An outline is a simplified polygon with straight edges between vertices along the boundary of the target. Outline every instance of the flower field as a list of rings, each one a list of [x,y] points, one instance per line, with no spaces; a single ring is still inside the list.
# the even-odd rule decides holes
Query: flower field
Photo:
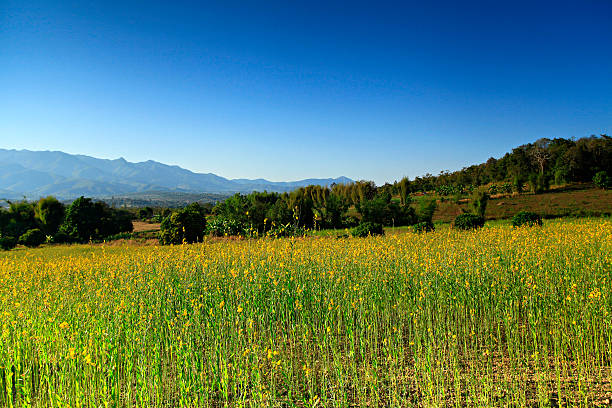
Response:
[[[447,229],[420,235],[409,233],[362,239],[309,238],[222,240],[173,247],[93,246],[60,246],[0,253],[0,406],[88,407],[159,406],[305,407],[420,406],[603,406],[612,401],[612,221],[604,219],[549,221],[541,228],[514,229],[501,223],[472,233]]]

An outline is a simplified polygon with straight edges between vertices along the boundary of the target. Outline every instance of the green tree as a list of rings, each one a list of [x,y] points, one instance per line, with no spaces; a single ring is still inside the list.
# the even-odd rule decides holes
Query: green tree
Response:
[[[93,202],[91,198],[81,197],[77,199],[68,207],[64,221],[60,228],[60,232],[67,235],[70,241],[77,242],[87,242],[91,240],[98,240],[123,232],[131,232],[133,228],[130,212],[112,209],[102,202]]]
[[[160,241],[163,245],[187,243],[200,242],[203,240],[204,234],[206,227],[206,220],[205,213],[201,206],[197,203],[193,203],[186,207],[175,211],[169,216],[164,219],[161,224]]]
[[[490,197],[486,192],[480,191],[477,190],[472,197],[471,202],[471,207],[473,214],[477,215],[484,218],[488,201]]]
[[[43,232],[48,235],[54,235],[58,232],[59,228],[63,221],[65,216],[65,206],[53,196],[48,196],[39,200],[35,208],[35,216],[40,221]]]
[[[612,177],[608,176],[607,172],[605,171],[601,171],[597,173],[596,173],[594,177],[593,178],[593,183],[598,187],[604,189],[608,189],[612,188]]]

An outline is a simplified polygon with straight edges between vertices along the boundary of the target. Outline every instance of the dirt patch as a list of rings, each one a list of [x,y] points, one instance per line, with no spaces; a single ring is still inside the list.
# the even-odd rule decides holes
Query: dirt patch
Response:
[[[160,229],[160,224],[158,223],[151,223],[139,221],[134,221],[133,224],[133,228],[134,226],[133,232],[155,231],[159,231]]]

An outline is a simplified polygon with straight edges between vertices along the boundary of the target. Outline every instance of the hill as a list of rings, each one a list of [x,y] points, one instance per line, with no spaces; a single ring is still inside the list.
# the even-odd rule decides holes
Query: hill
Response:
[[[545,193],[537,194],[527,193],[519,195],[501,195],[493,196],[487,206],[485,217],[489,220],[510,218],[520,211],[531,211],[540,214],[545,218],[555,218],[569,216],[593,216],[612,215],[612,190],[605,190],[594,188],[589,184],[576,183],[571,185],[552,189]],[[450,199],[438,198],[438,205],[433,217],[434,221],[452,222],[457,215],[470,209],[466,199],[458,203]]]
[[[345,177],[321,179],[310,179],[288,182],[274,182],[263,179],[250,180],[246,179],[231,180],[212,173],[196,173],[178,166],[168,165],[150,160],[145,162],[133,163],[121,158],[113,160],[101,159],[83,155],[73,155],[58,151],[0,150],[0,193],[7,198],[24,197],[35,199],[41,196],[52,195],[62,199],[70,199],[82,195],[100,198],[107,197],[128,196],[135,193],[154,192],[202,193],[219,194],[245,193],[264,190],[278,192],[290,191],[302,186],[314,184],[325,186],[334,183],[345,183],[353,181]]]

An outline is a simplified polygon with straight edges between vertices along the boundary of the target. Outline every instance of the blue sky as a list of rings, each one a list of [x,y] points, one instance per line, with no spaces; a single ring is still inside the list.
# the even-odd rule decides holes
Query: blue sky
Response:
[[[362,2],[260,2],[48,1],[4,0],[0,4],[0,147],[37,150],[59,150],[105,158],[123,157],[131,161],[155,160],[202,172],[211,172],[230,178],[264,178],[275,180],[344,176],[381,183],[481,162],[541,137],[579,137],[612,131],[612,1]]]

